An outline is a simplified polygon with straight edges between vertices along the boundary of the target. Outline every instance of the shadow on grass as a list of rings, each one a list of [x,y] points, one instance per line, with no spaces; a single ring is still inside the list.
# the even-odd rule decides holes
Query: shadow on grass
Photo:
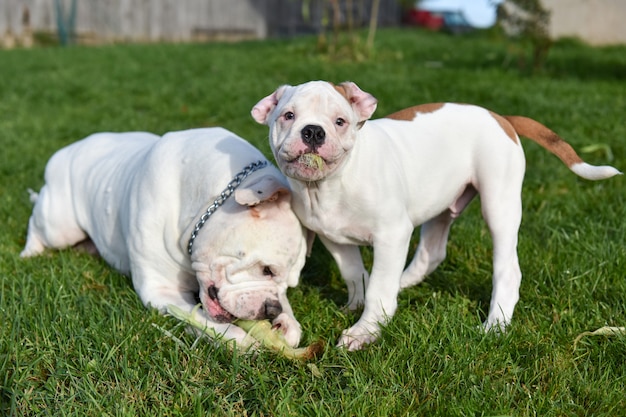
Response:
[[[346,285],[341,277],[335,262],[333,258],[317,238],[314,243],[311,255],[307,260],[305,265],[301,273],[301,284],[310,287],[319,293],[320,297],[330,300],[340,308],[346,305],[348,300],[348,295]]]
[[[619,46],[598,48],[592,48],[574,40],[564,40],[557,43],[557,46],[549,55],[546,69],[550,76],[559,78],[566,77],[584,80],[626,80],[626,55],[624,47]]]
[[[429,62],[435,62],[448,69],[478,71],[505,71],[519,74],[525,77],[532,77],[536,76],[562,79],[567,78],[581,80],[626,80],[626,48],[622,45],[598,47],[588,45],[576,39],[563,39],[555,41],[549,51],[545,64],[537,69],[533,69],[531,63],[532,52],[529,46],[522,43],[508,40],[500,36],[487,38],[479,34],[455,37],[458,48],[454,53],[447,48],[445,34],[418,34],[421,38],[430,40],[440,46],[439,50],[433,50],[427,55],[422,51],[411,58],[422,61],[428,56]]]
[[[476,265],[476,260],[484,255],[482,252],[472,260],[465,259],[464,255],[451,253],[443,263],[421,283],[401,291],[399,295],[399,305],[414,308],[423,304],[434,293],[442,293],[454,298],[464,298],[469,300],[475,310],[469,312],[480,316],[481,320],[485,320],[489,309],[492,288],[490,259],[488,255]],[[338,308],[342,308],[348,303],[348,294],[346,286],[331,255],[324,247],[318,239],[313,245],[312,256],[308,258],[301,275],[301,284],[318,293],[321,298],[331,300]],[[362,252],[366,268],[371,269],[371,256],[374,251],[370,248],[363,248]],[[412,259],[417,243],[411,246],[408,262]],[[420,231],[418,227],[416,234]]]

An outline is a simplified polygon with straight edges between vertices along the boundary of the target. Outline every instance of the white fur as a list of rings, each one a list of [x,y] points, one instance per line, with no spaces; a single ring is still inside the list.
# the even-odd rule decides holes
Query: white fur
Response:
[[[289,188],[284,176],[271,165],[250,175],[231,198],[210,217],[195,240],[191,257],[187,252],[187,244],[195,224],[235,175],[250,163],[265,159],[259,151],[233,133],[219,127],[167,133],[162,137],[142,132],[95,134],[58,151],[47,164],[45,176],[46,183],[38,195],[30,193],[35,205],[29,223],[27,242],[21,257],[35,256],[47,248],[63,248],[90,238],[102,257],[120,272],[131,275],[135,289],[144,304],[165,312],[170,303],[190,312],[199,298],[205,308],[196,313],[208,327],[244,346],[250,343],[245,331],[229,323],[230,316],[250,319],[263,318],[268,301],[282,307],[282,313],[270,319],[285,332],[287,341],[295,346],[299,342],[301,331],[286,297],[286,287],[296,285],[305,258],[306,244],[302,228],[290,207]],[[218,302],[208,296],[210,287],[215,287]],[[275,276],[268,276],[265,267],[269,268]]]
[[[570,168],[574,173],[583,178],[590,180],[599,180],[608,178],[613,176],[623,174],[612,166],[594,166],[584,162],[581,163],[576,163],[571,165]]]
[[[409,120],[379,119],[365,122],[376,108],[376,100],[352,83],[342,83],[349,96],[343,96],[329,83],[316,81],[296,86],[284,86],[261,101],[251,112],[256,121],[270,126],[270,143],[279,168],[288,176],[294,195],[294,210],[305,226],[316,233],[335,259],[348,286],[351,309],[364,303],[364,311],[357,323],[343,333],[338,345],[356,350],[377,338],[382,324],[396,312],[398,291],[420,282],[444,260],[450,225],[477,193],[481,196],[482,212],[493,239],[493,291],[485,328],[503,328],[510,321],[519,296],[521,276],[517,255],[517,234],[522,215],[521,190],[525,167],[525,157],[518,138],[508,136],[491,112],[476,106],[451,104],[417,114]],[[303,126],[319,125],[325,130],[325,141],[313,147],[300,137]],[[420,243],[412,262],[405,268],[411,234],[417,225],[422,225]],[[318,169],[298,163],[298,155],[314,152],[325,160],[324,169]],[[363,266],[358,245],[371,245],[375,249],[371,276]]]

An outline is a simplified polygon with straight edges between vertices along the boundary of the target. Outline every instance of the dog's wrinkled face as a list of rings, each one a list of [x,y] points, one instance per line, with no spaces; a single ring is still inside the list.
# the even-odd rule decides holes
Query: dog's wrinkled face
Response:
[[[357,131],[375,110],[377,101],[374,97],[358,88],[354,83],[348,82],[337,85],[322,81],[314,81],[296,86],[282,86],[272,94],[261,100],[252,110],[252,115],[257,122],[270,126],[270,144],[278,166],[285,175],[303,181],[316,181],[324,178],[337,170],[342,164],[355,141]]]
[[[273,320],[281,314],[287,302],[286,293],[287,287],[297,285],[300,271],[304,263],[306,244],[302,227],[290,208],[290,195],[286,188],[268,191],[268,181],[262,180],[249,189],[238,189],[235,193],[236,204],[222,206],[215,214],[225,221],[211,218],[196,240],[197,247],[192,256],[192,265],[198,279],[200,300],[206,313],[216,322],[230,322],[237,318]],[[264,200],[258,198],[263,193],[270,197]]]

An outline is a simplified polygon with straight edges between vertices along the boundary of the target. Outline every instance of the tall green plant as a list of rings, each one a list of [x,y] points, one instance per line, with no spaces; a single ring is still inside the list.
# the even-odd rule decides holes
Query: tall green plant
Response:
[[[550,16],[550,12],[543,7],[540,0],[509,0],[499,7],[498,11],[500,23],[509,37],[528,45],[531,50],[531,65],[533,70],[536,71],[543,68],[547,59],[549,51],[552,45],[552,40],[549,34]],[[522,57],[518,61],[520,66],[526,66],[526,60]]]
[[[332,60],[338,57],[359,61],[372,55],[374,48],[374,42],[377,29],[380,4],[380,0],[373,0],[369,12],[368,31],[364,42],[355,30],[358,24],[355,15],[364,16],[368,14],[364,0],[325,0],[322,2],[323,12],[321,26],[322,28],[318,36],[318,49],[322,52],[327,53]],[[303,4],[303,15],[305,19],[310,15],[308,11],[311,1],[305,0]],[[342,10],[346,12],[342,17]]]

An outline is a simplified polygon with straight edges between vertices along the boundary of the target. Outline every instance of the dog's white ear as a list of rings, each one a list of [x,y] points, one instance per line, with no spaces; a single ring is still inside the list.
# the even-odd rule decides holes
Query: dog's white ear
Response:
[[[345,96],[352,105],[360,117],[360,121],[363,122],[371,117],[377,108],[377,99],[372,95],[362,90],[353,82],[347,81],[338,85],[345,91]]]
[[[252,108],[251,113],[252,117],[260,124],[267,124],[267,120],[268,116],[278,103],[283,93],[288,86],[287,85],[283,85],[274,92],[261,100]]]
[[[290,201],[290,190],[288,186],[272,176],[263,176],[256,181],[249,184],[243,185],[236,189],[234,195],[235,199],[238,204],[252,207],[267,201],[275,201],[281,198],[285,198]]]

